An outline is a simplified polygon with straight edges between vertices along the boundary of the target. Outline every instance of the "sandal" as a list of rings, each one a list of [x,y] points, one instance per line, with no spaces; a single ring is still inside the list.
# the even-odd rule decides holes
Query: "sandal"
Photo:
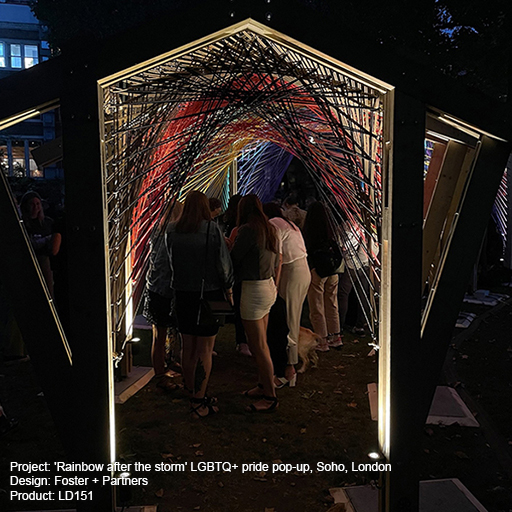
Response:
[[[211,415],[217,414],[219,411],[218,407],[217,407],[210,402],[211,398],[206,397],[202,398],[191,398],[190,401],[191,407],[190,412],[192,417],[201,419]],[[200,414],[198,411],[202,409],[207,411],[205,414]]]
[[[296,372],[291,379],[287,379],[286,377],[275,377],[274,384],[276,389],[281,389],[287,386],[292,387],[296,386],[297,376]]]
[[[206,404],[215,406],[216,405],[218,404],[218,398],[216,397],[210,397],[206,395],[205,394],[204,400]]]
[[[269,407],[262,409],[260,409],[256,408],[254,404],[252,404],[246,408],[247,413],[248,412],[259,413],[269,413],[273,412],[278,408],[279,404],[277,397],[275,397],[263,395],[262,398],[264,400],[271,403]]]
[[[166,375],[165,374],[157,383],[157,388],[159,388],[166,392],[170,392],[178,390],[181,386],[177,383],[175,382],[173,378]]]
[[[264,397],[263,387],[262,384],[258,383],[256,387],[250,389],[243,392],[243,395],[249,398],[260,398]]]

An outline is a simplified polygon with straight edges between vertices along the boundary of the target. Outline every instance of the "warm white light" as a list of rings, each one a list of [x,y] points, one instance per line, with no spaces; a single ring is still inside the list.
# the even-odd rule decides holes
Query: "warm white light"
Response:
[[[122,478],[129,478],[131,475],[131,473],[127,472],[124,472],[120,473],[119,477]]]
[[[131,343],[135,343],[140,342],[140,338],[139,337],[135,337],[130,340]]]
[[[368,452],[368,457],[373,460],[378,460],[382,458],[381,454],[377,452],[370,452],[369,454]]]

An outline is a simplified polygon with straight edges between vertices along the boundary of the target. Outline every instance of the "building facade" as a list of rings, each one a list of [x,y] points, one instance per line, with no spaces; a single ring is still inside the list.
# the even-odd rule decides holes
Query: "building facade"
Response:
[[[36,65],[48,59],[51,55],[51,50],[47,41],[45,28],[32,12],[28,1],[18,0],[0,0],[0,79],[22,70]],[[0,165],[2,170],[6,175],[16,177],[43,178],[62,178],[62,171],[59,164],[53,164],[46,166],[44,161],[37,161],[33,153],[38,148],[55,140],[58,128],[58,111],[50,111],[36,118],[29,120],[0,132]]]

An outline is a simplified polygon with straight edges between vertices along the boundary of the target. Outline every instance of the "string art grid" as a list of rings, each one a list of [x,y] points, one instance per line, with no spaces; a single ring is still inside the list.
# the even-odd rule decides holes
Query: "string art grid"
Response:
[[[357,298],[366,305],[368,324],[373,333],[378,322],[375,298],[378,294],[380,274],[377,237],[381,221],[382,184],[381,180],[383,108],[381,92],[355,79],[350,75],[284,43],[245,29],[182,55],[167,60],[104,88],[104,149],[113,335],[116,340],[129,328],[133,307],[137,305],[143,291],[148,260],[149,239],[154,228],[164,214],[166,204],[184,198],[189,191],[198,190],[227,202],[229,171],[234,162],[238,162],[238,190],[243,193],[256,193],[264,202],[272,198],[292,157],[300,159],[314,182],[320,197],[328,207],[331,220],[348,257],[355,262],[368,258],[370,270],[364,278],[369,282],[370,292]]]

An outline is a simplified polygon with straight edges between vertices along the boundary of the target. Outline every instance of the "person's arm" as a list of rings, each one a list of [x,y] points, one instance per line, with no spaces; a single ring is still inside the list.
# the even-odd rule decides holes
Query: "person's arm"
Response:
[[[225,238],[226,243],[229,250],[231,251],[234,245],[238,232],[238,227],[234,227],[231,232],[229,237]]]
[[[56,256],[60,250],[62,239],[62,234],[57,232],[52,235],[51,241],[51,245],[50,249],[51,253],[52,256]]]
[[[231,290],[234,280],[233,266],[230,255],[222,234],[218,225],[212,223],[211,227],[214,231],[213,235],[216,249],[215,253],[216,261],[216,266],[218,274],[225,290]]]
[[[277,259],[277,265],[275,269],[275,283],[277,288],[279,287],[280,279],[281,278],[282,262],[283,258],[281,253],[279,253]]]
[[[275,269],[274,271],[276,288],[278,287],[280,282],[282,265],[283,259],[283,252],[284,240],[287,235],[286,229],[281,229],[278,224],[271,219],[270,222],[274,227],[277,236],[278,246],[278,251]]]

